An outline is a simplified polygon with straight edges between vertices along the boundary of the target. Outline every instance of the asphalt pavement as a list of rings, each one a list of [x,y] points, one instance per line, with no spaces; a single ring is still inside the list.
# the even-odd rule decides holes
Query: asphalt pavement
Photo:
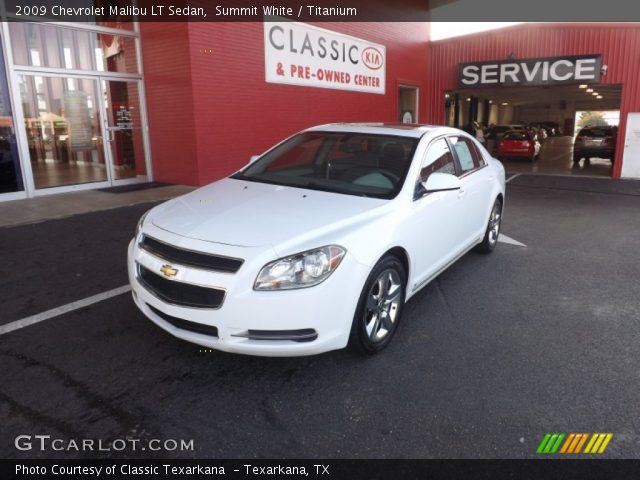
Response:
[[[492,255],[468,254],[408,302],[400,329],[389,348],[377,356],[361,357],[342,350],[307,358],[259,358],[209,351],[169,336],[138,312],[127,293],[0,336],[0,458],[154,457],[206,458],[531,458],[546,432],[612,432],[614,436],[603,457],[640,458],[638,395],[640,388],[640,303],[638,250],[640,231],[640,196],[614,193],[595,193],[524,181],[520,176],[508,184],[503,233],[527,246],[500,244]],[[152,204],[144,204],[0,230],[0,325],[124,285],[126,281],[126,247],[140,215]],[[101,439],[106,442],[120,438],[193,440],[193,451],[144,451],[62,452],[15,449],[15,436],[39,434],[65,439]]]

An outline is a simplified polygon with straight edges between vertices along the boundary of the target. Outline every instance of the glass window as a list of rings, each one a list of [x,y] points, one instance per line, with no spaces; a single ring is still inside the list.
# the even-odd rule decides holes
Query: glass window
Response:
[[[383,135],[337,132],[306,132],[295,136],[273,149],[243,171],[231,177],[237,179],[334,192],[353,195],[381,198],[394,198],[402,187],[418,141],[414,138]]]
[[[24,189],[21,172],[21,168],[15,134],[11,104],[2,47],[0,43],[0,194],[25,190]]]
[[[461,169],[461,174],[466,173],[482,166],[484,163],[472,140],[464,137],[451,137],[450,140],[453,146],[459,161]]]
[[[420,182],[425,182],[431,174],[435,172],[451,174],[456,175],[453,156],[445,139],[441,138],[433,142],[429,147],[421,168],[420,175]]]
[[[10,22],[9,27],[15,65],[114,72],[127,73],[138,73],[135,38],[131,37],[85,31],[34,23]]]
[[[531,139],[528,133],[524,132],[509,132],[502,138],[505,140],[524,141],[528,141],[531,140]]]
[[[35,187],[42,188],[101,181],[107,180],[103,143],[98,105],[97,80],[33,75],[20,75],[19,84],[25,120],[25,126]]]
[[[600,127],[598,128],[584,128],[579,132],[578,136],[585,136],[589,137],[602,138],[613,135],[613,130],[610,128],[604,128]]]

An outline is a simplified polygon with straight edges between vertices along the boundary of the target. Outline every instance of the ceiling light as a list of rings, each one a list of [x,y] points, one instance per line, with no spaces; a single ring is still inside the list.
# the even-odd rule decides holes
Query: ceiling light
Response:
[[[504,102],[500,105],[505,106],[509,105],[508,104],[508,102]]]
[[[468,97],[466,99],[467,102],[471,101],[471,99],[472,98]]]
[[[592,88],[588,88],[586,91],[586,92],[591,93],[594,91]]]
[[[589,86],[585,84],[582,84],[578,86],[580,87],[578,88],[583,89],[585,89]]]
[[[491,100],[489,100],[488,103],[491,104],[494,102]]]
[[[600,95],[596,92],[593,92],[592,94],[593,96],[597,96]]]
[[[600,95],[599,95],[595,98],[600,99],[604,98]]]
[[[445,96],[446,99],[450,98],[450,97],[449,93],[446,93]]]

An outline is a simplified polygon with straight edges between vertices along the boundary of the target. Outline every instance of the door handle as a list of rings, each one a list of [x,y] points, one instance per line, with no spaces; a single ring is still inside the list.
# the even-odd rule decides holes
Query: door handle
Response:
[[[460,198],[464,197],[465,195],[466,194],[464,190],[460,189],[458,193],[457,197]]]
[[[112,129],[107,129],[107,140],[109,141],[113,141],[115,139],[114,132]]]

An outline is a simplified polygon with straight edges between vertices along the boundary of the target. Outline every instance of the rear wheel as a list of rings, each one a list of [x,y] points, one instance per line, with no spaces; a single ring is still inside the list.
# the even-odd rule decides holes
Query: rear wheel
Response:
[[[490,253],[495,249],[500,231],[502,216],[502,203],[498,197],[493,205],[484,237],[481,243],[476,246],[475,250],[482,253]]]
[[[360,353],[373,354],[382,350],[390,343],[399,323],[404,303],[406,292],[406,272],[401,262],[394,256],[389,255],[382,258],[370,273],[362,291],[353,321],[349,342],[349,348]]]

